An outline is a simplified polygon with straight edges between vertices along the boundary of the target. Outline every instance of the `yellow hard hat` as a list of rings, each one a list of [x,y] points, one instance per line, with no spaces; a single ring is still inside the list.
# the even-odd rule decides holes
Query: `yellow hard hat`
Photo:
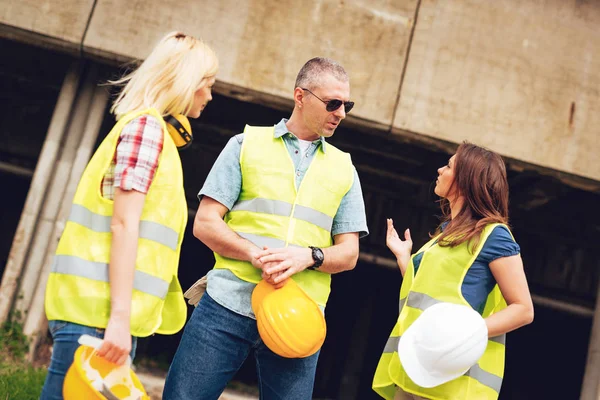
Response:
[[[317,303],[304,292],[292,279],[288,279],[282,288],[276,289],[266,281],[262,280],[258,283],[252,294],[252,305],[257,321],[258,331],[265,345],[273,352],[283,357],[290,358],[303,358],[315,354],[322,346],[326,335],[326,324],[324,316]]]
[[[253,312],[257,315],[261,305],[265,297],[276,290],[274,286],[263,280],[261,280],[256,286],[252,294],[251,300],[251,304]]]
[[[150,399],[141,383],[131,368],[116,365],[97,355],[96,350],[92,347],[82,345],[75,351],[74,360],[66,374],[63,386],[63,396],[65,400],[85,399],[90,400],[107,400],[107,398],[123,400],[127,399],[144,400]],[[126,375],[117,376],[120,371],[125,371]]]

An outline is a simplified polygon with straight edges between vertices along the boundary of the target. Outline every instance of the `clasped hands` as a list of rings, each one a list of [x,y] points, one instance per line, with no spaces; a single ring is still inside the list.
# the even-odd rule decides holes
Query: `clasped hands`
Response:
[[[282,287],[287,279],[293,275],[304,270],[315,263],[312,257],[312,250],[309,248],[291,247],[281,248],[269,248],[265,246],[262,250],[257,250],[252,256],[251,262],[253,266],[262,270],[262,278],[271,284],[276,288]]]

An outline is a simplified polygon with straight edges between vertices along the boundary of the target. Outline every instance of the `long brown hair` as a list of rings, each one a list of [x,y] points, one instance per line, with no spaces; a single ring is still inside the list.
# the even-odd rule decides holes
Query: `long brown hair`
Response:
[[[487,224],[494,223],[508,224],[508,204],[509,190],[505,164],[500,155],[482,147],[464,141],[457,149],[454,161],[454,180],[448,192],[452,192],[453,188],[457,196],[462,196],[464,200],[463,207],[453,220],[451,216],[450,203],[447,198],[441,198],[440,203],[442,214],[441,223],[434,235],[442,234],[438,240],[439,245],[454,247],[469,241],[471,253],[477,247],[481,233]],[[442,232],[441,228],[444,223],[449,223]]]

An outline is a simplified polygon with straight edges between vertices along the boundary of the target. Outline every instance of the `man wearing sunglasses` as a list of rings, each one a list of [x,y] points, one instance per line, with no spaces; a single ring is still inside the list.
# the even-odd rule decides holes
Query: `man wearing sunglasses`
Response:
[[[294,107],[291,117],[269,127],[246,127],[245,131],[230,140],[213,166],[199,194],[200,204],[194,223],[194,235],[215,252],[216,267],[187,292],[191,303],[198,303],[187,325],[167,377],[163,400],[216,400],[251,352],[255,356],[261,399],[311,400],[318,354],[303,358],[282,358],[267,348],[260,338],[251,305],[252,292],[261,277],[278,288],[287,279],[293,279],[324,310],[330,291],[331,274],[353,269],[358,259],[360,237],[368,234],[363,198],[359,179],[349,155],[326,142],[354,105],[350,98],[349,78],[343,67],[331,59],[313,58],[304,65],[297,76],[293,93]],[[204,296],[201,288],[206,280],[208,284]]]

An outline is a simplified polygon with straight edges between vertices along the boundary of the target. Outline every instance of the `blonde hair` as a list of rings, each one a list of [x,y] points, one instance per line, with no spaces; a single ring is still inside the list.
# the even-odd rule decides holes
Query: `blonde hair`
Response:
[[[149,108],[154,108],[163,115],[187,114],[192,108],[196,91],[206,86],[209,79],[215,76],[218,70],[218,60],[215,53],[210,47],[200,40],[180,32],[171,32],[162,38],[150,54],[136,70],[117,80],[108,82],[115,85],[124,86],[111,108],[111,112],[116,115],[117,120],[127,113],[142,110]]]

